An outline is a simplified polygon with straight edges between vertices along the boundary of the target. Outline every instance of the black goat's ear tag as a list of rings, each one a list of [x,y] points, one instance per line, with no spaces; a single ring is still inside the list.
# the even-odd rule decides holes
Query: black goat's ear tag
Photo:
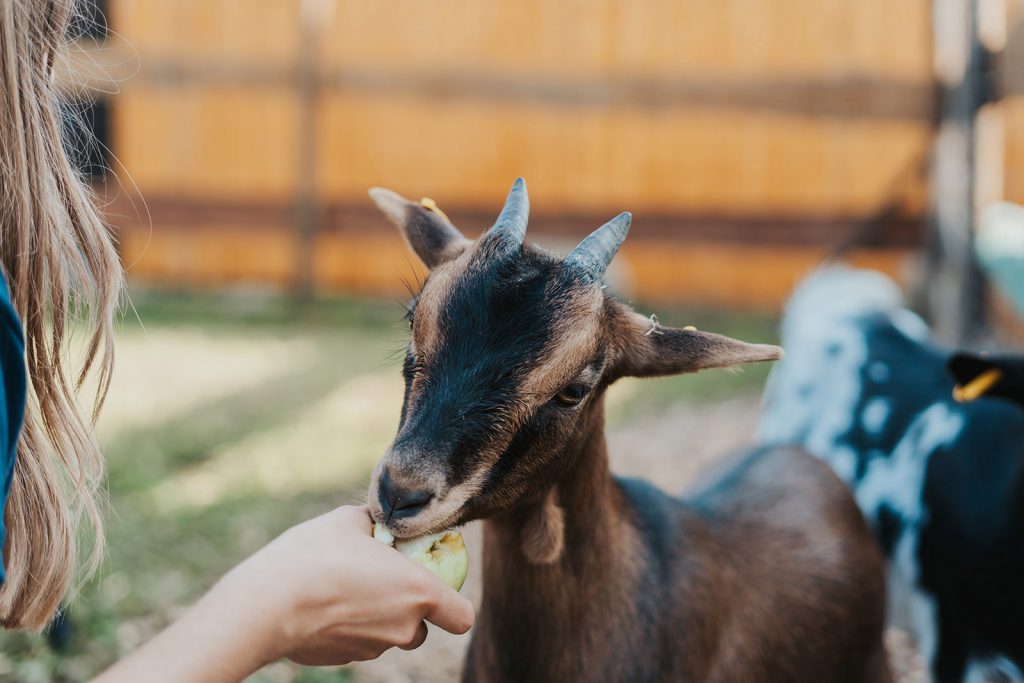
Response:
[[[530,514],[522,530],[521,547],[526,558],[530,563],[539,565],[550,564],[560,559],[564,546],[564,512],[558,504],[556,490],[552,488]]]
[[[989,397],[1009,401],[1024,408],[1024,355],[1017,353],[978,353],[967,351],[957,351],[951,355],[947,361],[947,369],[954,381],[953,398],[960,403],[971,402],[983,397]]]
[[[1002,372],[998,369],[992,368],[981,373],[963,385],[956,385],[953,390],[952,394],[954,399],[958,402],[962,403],[971,402],[981,397],[996,385],[1002,377]]]

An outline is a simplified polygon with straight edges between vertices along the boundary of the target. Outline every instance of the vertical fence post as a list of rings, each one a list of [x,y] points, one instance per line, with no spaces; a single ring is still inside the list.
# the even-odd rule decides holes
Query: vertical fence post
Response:
[[[302,0],[301,6],[298,72],[299,99],[296,228],[296,269],[294,283],[294,295],[301,303],[311,300],[315,291],[315,243],[322,217],[322,211],[317,192],[317,111],[320,99],[320,80],[319,55],[320,37],[330,18],[333,0]]]
[[[986,54],[978,39],[978,0],[933,0],[933,56],[938,95],[937,128],[932,151],[929,194],[929,238],[925,284],[927,304],[937,335],[947,343],[970,343],[985,335],[986,329],[985,283],[974,255],[976,159],[976,129],[978,112],[988,98]]]

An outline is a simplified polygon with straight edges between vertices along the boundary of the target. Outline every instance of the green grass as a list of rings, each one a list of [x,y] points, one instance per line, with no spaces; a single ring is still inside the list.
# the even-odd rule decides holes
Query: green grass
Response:
[[[405,344],[400,304],[358,299],[317,300],[299,307],[286,298],[254,295],[220,296],[149,292],[133,297],[144,327],[128,316],[120,326],[118,373],[99,429],[109,464],[108,560],[70,608],[73,636],[67,650],[55,653],[40,636],[0,632],[0,682],[84,681],[163,627],[181,609],[196,599],[225,571],[291,525],[341,504],[361,500],[370,469],[394,434],[402,392],[396,352]],[[768,368],[756,367],[738,375],[717,371],[694,376],[656,380],[621,389],[628,399],[616,402],[614,420],[623,421],[665,410],[678,402],[721,399],[758,388]],[[691,325],[757,341],[770,341],[774,336],[770,319],[670,311],[660,315],[663,324]],[[251,679],[260,682],[298,681],[312,683],[350,680],[346,670],[316,670],[281,662]]]
[[[134,291],[131,301],[138,316],[146,325],[169,326],[192,325],[218,331],[241,330],[329,330],[350,329],[378,331],[395,326],[404,316],[403,304],[397,299],[379,299],[341,296],[319,297],[301,302],[289,296],[271,292],[240,290],[233,293],[211,293],[182,290],[144,289]],[[125,318],[130,323],[135,314],[126,314]]]

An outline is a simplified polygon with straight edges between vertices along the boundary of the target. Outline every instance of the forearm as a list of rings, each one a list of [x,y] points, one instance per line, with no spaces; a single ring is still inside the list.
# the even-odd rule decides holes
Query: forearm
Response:
[[[228,573],[204,598],[165,631],[96,679],[92,683],[236,683],[271,661],[285,657],[304,665],[337,665],[376,657],[394,645],[410,649],[420,645],[427,634],[424,619],[452,633],[465,633],[473,623],[473,605],[412,560],[372,538],[370,519],[364,508],[343,507],[292,528]]]
[[[275,657],[267,656],[272,634],[257,632],[261,627],[259,622],[248,617],[222,586],[217,586],[183,616],[164,631],[95,679],[92,683],[135,683],[142,680],[151,683],[234,683],[243,679]]]

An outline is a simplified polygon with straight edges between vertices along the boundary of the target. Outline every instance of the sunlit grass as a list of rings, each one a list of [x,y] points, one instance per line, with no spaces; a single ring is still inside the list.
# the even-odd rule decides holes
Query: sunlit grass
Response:
[[[212,452],[203,462],[162,481],[147,493],[164,513],[170,513],[184,507],[203,507],[234,496],[277,496],[334,490],[339,482],[361,482],[373,466],[393,436],[398,420],[398,409],[402,396],[402,383],[397,373],[390,372],[360,376],[344,381],[329,394],[274,430],[253,433]]]

